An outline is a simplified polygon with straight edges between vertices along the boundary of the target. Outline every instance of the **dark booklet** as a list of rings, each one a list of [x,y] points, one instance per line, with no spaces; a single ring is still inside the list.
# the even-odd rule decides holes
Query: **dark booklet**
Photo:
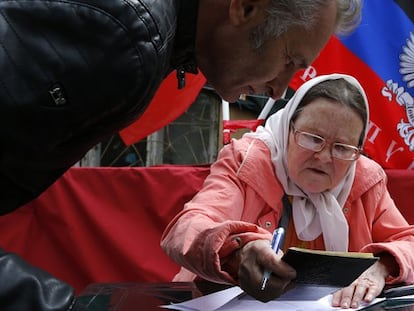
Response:
[[[334,286],[343,287],[348,285],[357,278],[364,271],[378,260],[379,258],[370,253],[343,252],[339,252],[312,250],[292,247],[287,250],[282,259],[290,265],[296,270],[297,274],[296,282],[303,284],[312,284]]]

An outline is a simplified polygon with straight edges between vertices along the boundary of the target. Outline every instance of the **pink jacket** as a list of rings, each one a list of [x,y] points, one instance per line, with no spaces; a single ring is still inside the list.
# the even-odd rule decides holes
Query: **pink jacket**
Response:
[[[282,198],[284,191],[275,174],[268,147],[260,140],[246,137],[232,142],[221,150],[218,160],[211,166],[211,174],[206,178],[203,188],[168,225],[162,237],[161,246],[170,257],[183,267],[174,280],[179,281],[193,281],[197,276],[213,282],[238,284],[236,280],[223,268],[224,264],[231,265],[231,254],[248,242],[257,239],[271,239],[271,232],[276,228],[283,209]],[[349,224],[349,251],[371,252],[375,254],[385,251],[394,255],[400,267],[399,277],[387,279],[388,283],[408,282],[414,284],[414,226],[410,226],[396,207],[386,188],[387,179],[384,171],[377,163],[361,155],[357,162],[355,180],[350,194],[344,206],[343,211]],[[319,236],[310,247],[317,249],[324,249],[323,238]]]

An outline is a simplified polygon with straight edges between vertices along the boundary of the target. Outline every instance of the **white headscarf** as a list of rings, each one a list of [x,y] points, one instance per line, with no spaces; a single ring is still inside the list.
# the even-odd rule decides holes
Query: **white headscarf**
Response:
[[[297,235],[301,240],[308,241],[315,240],[322,232],[326,250],[341,251],[348,251],[349,238],[348,237],[349,227],[342,211],[343,207],[350,192],[353,183],[355,171],[355,160],[351,165],[348,171],[340,183],[334,189],[320,193],[307,193],[292,182],[288,175],[286,153],[291,119],[298,106],[309,89],[323,81],[342,78],[358,88],[364,99],[368,114],[368,103],[364,90],[357,80],[351,76],[342,74],[331,74],[313,78],[302,85],[295,93],[284,108],[278,111],[268,119],[264,127],[260,126],[254,133],[245,134],[258,138],[265,142],[271,151],[272,161],[274,165],[277,177],[283,186],[286,194],[293,197],[292,206],[292,213]],[[368,127],[369,114],[365,126],[365,138]]]

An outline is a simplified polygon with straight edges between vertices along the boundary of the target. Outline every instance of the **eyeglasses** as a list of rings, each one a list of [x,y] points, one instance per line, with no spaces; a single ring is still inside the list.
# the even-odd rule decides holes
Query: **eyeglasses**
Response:
[[[308,150],[315,152],[319,152],[323,150],[327,142],[323,137],[313,134],[307,132],[299,131],[292,125],[295,143]],[[360,148],[350,145],[339,143],[332,143],[331,152],[332,157],[334,157],[338,159],[350,161],[358,159],[360,152]]]

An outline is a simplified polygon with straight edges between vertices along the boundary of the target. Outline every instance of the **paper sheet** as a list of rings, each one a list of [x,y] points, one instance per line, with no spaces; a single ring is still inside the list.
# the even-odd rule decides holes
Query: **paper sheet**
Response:
[[[242,289],[238,287],[232,287],[228,289],[181,303],[161,306],[164,308],[174,310],[189,311],[227,311],[231,310],[244,311],[258,310],[269,311],[318,311],[341,310],[344,309],[331,307],[332,293],[336,288],[319,286],[299,286],[277,299],[264,303],[259,301],[244,293]],[[363,304],[357,309],[351,310],[359,310],[382,301],[386,298],[378,298],[369,304]]]
[[[237,298],[245,292],[239,287],[233,287],[211,294],[197,298],[181,303],[160,306],[167,309],[186,311],[214,311],[228,303],[232,300]]]

